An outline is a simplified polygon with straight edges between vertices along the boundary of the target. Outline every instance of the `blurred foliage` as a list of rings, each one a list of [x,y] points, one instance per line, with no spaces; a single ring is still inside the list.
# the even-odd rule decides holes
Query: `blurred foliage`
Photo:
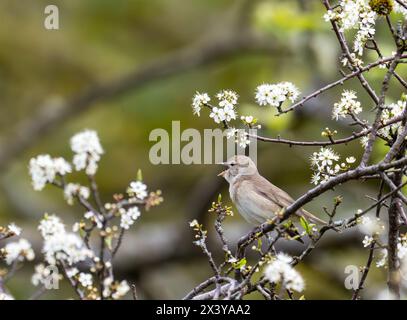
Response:
[[[215,166],[193,165],[169,165],[153,166],[148,160],[149,134],[155,128],[170,129],[172,120],[181,120],[181,129],[215,127],[205,113],[200,119],[193,116],[190,107],[191,98],[197,89],[213,94],[223,87],[235,90],[241,95],[240,113],[257,116],[263,126],[262,135],[274,137],[279,134],[283,137],[304,140],[321,139],[320,134],[327,126],[338,130],[340,138],[352,133],[342,125],[331,121],[330,110],[343,88],[357,90],[365,110],[371,110],[371,102],[356,81],[351,81],[309,102],[304,109],[309,111],[275,117],[272,110],[253,105],[253,93],[256,86],[264,82],[292,81],[306,94],[326,83],[338,78],[338,46],[329,26],[322,19],[323,7],[319,1],[259,1],[250,20],[252,26],[275,42],[290,45],[291,55],[244,54],[146,85],[140,90],[126,94],[119,98],[103,102],[67,121],[43,138],[12,163],[3,174],[0,198],[0,224],[13,221],[34,232],[39,217],[46,211],[60,214],[68,224],[83,213],[65,205],[60,194],[51,189],[36,194],[31,188],[27,170],[29,158],[42,152],[72,158],[69,149],[69,138],[79,130],[90,128],[98,131],[106,153],[101,162],[97,178],[104,199],[108,201],[113,194],[124,191],[129,181],[136,178],[138,168],[142,169],[145,182],[153,189],[162,189],[166,200],[160,208],[143,214],[132,231],[137,232],[148,224],[178,221],[183,228],[188,229],[185,210],[189,191],[206,176],[215,172]],[[44,8],[50,2],[46,0],[28,1],[2,0],[0,4],[0,110],[0,139],[6,139],[14,126],[22,120],[29,120],[41,105],[74,96],[96,84],[120,77],[154,59],[194,43],[203,36],[216,38],[237,11],[241,1],[223,0],[114,0],[53,0],[60,10],[60,31],[48,31],[43,28]],[[287,146],[259,143],[259,168],[264,175],[296,197],[309,188],[310,171],[308,158],[316,148],[291,148]],[[343,274],[338,274],[333,282],[331,273],[336,265],[363,264],[367,252],[358,241],[349,249],[325,251],[324,262],[317,266],[315,260],[300,267],[307,281],[306,299],[348,298],[350,293],[343,288]],[[144,271],[140,284],[147,298],[179,298],[200,281],[207,277],[210,270],[195,258],[190,260],[166,264]],[[309,205],[311,211],[321,214],[321,206],[332,204],[332,198],[340,193],[344,198],[344,203],[339,209],[339,215],[348,216],[370,202],[364,195],[371,194],[376,182],[369,182],[363,184],[351,183],[322,196]],[[33,266],[28,266],[12,284],[12,289],[18,297],[23,297],[33,289],[28,282]],[[360,157],[362,150],[359,142],[334,148],[344,156],[353,155]],[[378,33],[385,55],[394,50],[387,34],[379,28]],[[379,87],[384,71],[375,70],[368,73],[375,88]],[[395,101],[400,96],[400,87],[392,82],[391,92]],[[374,159],[380,159],[386,147],[379,144]],[[227,186],[224,182],[224,199],[226,203]],[[125,241],[125,246],[138,246]],[[242,221],[236,214],[233,220]],[[45,297],[54,297],[52,292]]]

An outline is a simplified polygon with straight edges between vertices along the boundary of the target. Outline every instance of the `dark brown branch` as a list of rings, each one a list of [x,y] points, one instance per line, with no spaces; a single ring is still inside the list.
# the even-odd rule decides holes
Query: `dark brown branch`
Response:
[[[397,245],[398,245],[399,229],[399,220],[401,215],[399,210],[400,206],[400,198],[396,192],[391,199],[390,206],[388,210],[389,219],[388,242],[387,246],[388,248],[388,285],[390,293],[397,299],[400,299],[400,290],[399,267],[399,263],[397,254],[398,250]],[[402,181],[403,175],[402,171],[400,171],[395,173],[392,181],[396,187],[402,185]],[[398,158],[404,157],[405,152],[403,151],[399,151]]]
[[[81,300],[82,300],[85,298],[85,294],[84,293],[79,287],[79,283],[70,277],[69,277],[67,273],[67,269],[63,261],[58,261],[61,268],[65,276],[68,280],[71,286],[75,291]]]
[[[125,230],[123,227],[120,230],[119,236],[116,244],[116,245],[112,251],[112,259],[113,259],[118,251],[118,250],[120,247],[124,236]]]
[[[342,85],[347,81],[356,77],[368,71],[377,66],[393,61],[395,57],[390,57],[384,58],[371,63],[364,67],[356,70],[347,75],[342,78],[327,85],[317,90],[303,98],[298,102],[294,104],[290,107],[286,109],[281,111],[281,113],[286,113],[294,110],[304,105],[308,101],[318,96],[324,92],[337,86]],[[407,55],[403,55],[402,58],[407,58]]]
[[[102,202],[98,188],[94,175],[88,175],[88,178],[90,185],[93,197],[98,208],[100,213],[103,214],[105,213],[105,209]]]
[[[407,4],[406,4],[401,0],[395,0],[396,2],[406,9],[407,9]]]
[[[359,292],[364,288],[364,284],[366,280],[368,274],[370,270],[370,268],[374,258],[374,254],[376,242],[374,240],[369,247],[369,252],[368,259],[366,264],[363,268],[362,276],[359,283],[357,288],[354,292],[352,298],[352,300],[357,300],[361,297],[359,297]]]
[[[392,191],[398,190],[397,193],[398,198],[401,200],[407,205],[407,197],[402,194],[398,189],[398,187],[394,184],[393,179],[394,181],[394,176],[392,179],[387,176],[387,175],[388,174],[382,173],[380,174],[383,180],[389,187]]]
[[[329,141],[299,141],[280,138],[281,137],[275,138],[271,138],[250,134],[249,136],[257,139],[260,141],[274,143],[282,144],[286,144],[292,146],[325,146],[341,144],[346,144],[369,134],[372,130],[371,126],[369,129],[365,129],[354,134],[348,137],[340,139],[333,139]],[[381,129],[395,123],[402,121],[405,116],[401,115],[391,119],[384,124],[379,124],[379,129]]]

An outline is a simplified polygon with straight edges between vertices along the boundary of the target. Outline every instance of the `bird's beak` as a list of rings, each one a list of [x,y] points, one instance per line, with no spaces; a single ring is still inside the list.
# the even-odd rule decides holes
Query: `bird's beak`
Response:
[[[221,172],[216,176],[219,176],[224,177],[224,175],[225,175],[227,170],[225,170]]]
[[[218,176],[224,177],[226,173],[226,171],[229,169],[227,169],[223,171],[218,174]],[[226,162],[222,162],[218,163],[219,165],[228,166],[228,163]]]

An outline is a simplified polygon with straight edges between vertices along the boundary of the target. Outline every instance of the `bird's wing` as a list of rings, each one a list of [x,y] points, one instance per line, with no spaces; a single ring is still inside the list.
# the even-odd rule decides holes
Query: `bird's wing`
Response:
[[[266,179],[260,175],[256,175],[250,180],[248,180],[252,185],[254,191],[263,197],[268,199],[277,205],[281,208],[287,207],[295,201],[286,193],[286,192],[272,184]]]
[[[281,208],[287,207],[294,202],[293,198],[287,193],[283,190],[274,185],[262,176],[258,174],[248,181],[252,184],[253,190],[260,195],[268,199],[277,205]],[[318,218],[304,209],[300,209],[295,213],[299,216],[302,216],[308,219],[312,222],[322,224],[326,224],[326,222]]]
[[[233,199],[239,211],[244,218],[250,223],[255,224],[259,224],[264,222],[274,217],[278,212],[281,208],[277,203],[271,200],[255,190],[253,185],[250,180],[243,179],[239,179],[235,184],[234,193]]]

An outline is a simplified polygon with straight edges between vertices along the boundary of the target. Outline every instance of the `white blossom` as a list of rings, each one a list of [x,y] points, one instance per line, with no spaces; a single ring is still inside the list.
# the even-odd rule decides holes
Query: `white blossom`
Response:
[[[324,17],[323,15],[325,21],[328,22],[336,19],[337,17],[337,13],[332,10],[327,10],[327,11],[324,15]]]
[[[397,253],[398,257],[400,260],[407,259],[407,236],[406,234],[401,237],[398,238],[397,249]]]
[[[84,218],[88,219],[92,219],[95,215],[92,211],[89,211],[84,214]]]
[[[85,130],[73,136],[70,141],[72,150],[75,154],[73,159],[73,163],[77,171],[85,170],[87,175],[94,175],[96,172],[98,167],[98,163],[102,154],[104,153],[103,149],[101,145],[96,131],[90,130]]]
[[[50,274],[48,269],[46,268],[44,264],[43,265],[42,263],[35,266],[35,271],[31,279],[32,284],[35,286],[37,286],[43,283],[46,278]]]
[[[340,102],[334,104],[334,106],[332,114],[332,119],[338,120],[338,119],[342,118],[346,118],[347,115],[354,114],[358,114],[362,112],[361,103],[355,99],[357,99],[356,92],[352,91],[345,90],[342,94],[342,96]]]
[[[383,63],[379,65],[378,68],[381,69],[386,69],[387,67],[386,63]]]
[[[254,117],[252,116],[241,116],[241,121],[242,119],[243,123],[249,125],[253,123],[254,119]]]
[[[73,267],[74,268],[70,268],[66,270],[66,273],[67,277],[72,278],[76,276],[79,272],[79,270],[77,268]]]
[[[321,179],[321,173],[317,171],[313,173],[311,177],[311,184],[318,185],[320,183]]]
[[[75,222],[72,227],[72,231],[76,233],[77,231],[78,233],[81,228],[81,224],[79,222]]]
[[[134,224],[134,223],[140,215],[140,210],[137,208],[139,207],[132,207],[122,213],[121,216],[120,226],[126,230],[130,228],[130,226]]]
[[[225,119],[228,123],[229,122],[233,119],[234,121],[236,118],[236,113],[233,107],[234,106],[225,106],[223,110]]]
[[[357,219],[359,229],[363,234],[368,235],[380,234],[384,229],[385,228],[383,223],[381,222],[380,218],[372,218],[366,215],[363,216]]]
[[[384,109],[382,113],[381,120],[384,123],[395,117],[402,115],[403,112],[406,107],[407,102],[403,99],[389,105]],[[392,135],[396,135],[400,133],[402,129],[402,125],[398,122],[393,124],[392,124],[383,128],[379,130],[379,133],[383,135],[388,138],[392,138]]]
[[[401,235],[398,239],[397,248],[397,256],[399,260],[400,264],[400,267],[401,283],[403,287],[407,288],[407,235],[406,233]]]
[[[81,285],[86,288],[87,287],[91,287],[93,283],[93,279],[91,274],[87,273],[85,273],[81,272],[80,274],[79,272],[78,280]]]
[[[332,166],[333,164],[339,160],[339,155],[329,148],[321,148],[319,152],[314,152],[311,158],[311,162],[313,166],[314,165],[318,167]]]
[[[5,259],[7,264],[10,265],[15,261],[19,261],[21,262],[25,260],[30,261],[32,261],[35,257],[34,251],[33,250],[29,241],[25,239],[20,239],[17,241],[8,243],[5,247]]]
[[[128,192],[130,196],[134,196],[139,199],[142,200],[146,198],[147,196],[147,186],[143,183],[140,181],[135,181],[131,182],[129,187],[127,191]]]
[[[31,158],[29,165],[29,171],[32,179],[32,183],[34,190],[40,191],[44,188],[47,183],[52,183],[55,179],[57,174],[61,175],[65,175],[71,172],[71,165],[62,158],[53,158],[49,155],[40,155],[35,158]]]
[[[245,130],[241,129],[237,131],[237,139],[236,141],[240,148],[245,148],[250,144],[250,140],[248,134]]]
[[[210,116],[216,123],[220,123],[224,121],[229,122],[236,119],[237,115],[235,108],[238,102],[238,97],[237,93],[231,90],[221,90],[216,96],[219,102],[217,106],[211,108]],[[200,94],[202,93],[197,92],[193,99],[192,105],[195,115],[197,113],[199,117],[202,106],[206,105],[210,101],[210,97],[206,93]]]
[[[102,295],[103,293],[103,297],[107,298],[111,297],[112,299],[117,300],[123,297],[127,294],[130,289],[130,287],[127,282],[123,280],[123,281],[120,282],[114,281],[112,277],[108,277],[104,279],[103,285],[104,289]]]
[[[258,104],[261,106],[267,105],[276,106],[280,105],[281,102],[285,100],[284,96],[282,94],[280,89],[277,85],[267,84],[263,84],[259,86],[258,86],[256,90],[255,98]]]
[[[314,152],[310,158],[311,163],[311,167],[314,171],[311,179],[311,183],[316,185],[327,181],[330,177],[334,176],[340,172],[348,169],[349,168],[347,164],[338,162],[340,159],[339,155],[329,148],[322,147],[319,152]]]
[[[360,142],[363,148],[366,148],[367,145],[369,140],[369,136],[363,136],[360,140]]]
[[[63,176],[67,174],[67,173],[71,173],[72,171],[71,165],[64,159],[60,157],[56,158],[54,158],[53,161],[54,168],[56,173],[61,175]]]
[[[364,247],[367,247],[371,245],[374,239],[373,237],[366,235],[363,240],[362,243]]]
[[[22,230],[20,230],[22,229],[15,224],[16,223],[12,223],[8,225],[7,229],[15,235],[18,236],[20,235]]]
[[[251,128],[258,129],[262,128],[261,127],[261,125],[259,124],[256,125],[257,121],[254,117],[250,115],[251,116],[241,116],[241,119],[243,123]]]
[[[354,53],[350,53],[350,60],[346,55],[341,61],[341,62],[344,67],[346,66],[350,67],[354,66],[359,67],[363,67],[363,60],[362,60]]]
[[[55,178],[56,174],[53,161],[50,155],[40,155],[30,160],[29,169],[32,180],[33,188],[38,191],[43,189],[48,182],[53,182]]]
[[[261,106],[269,105],[276,107],[280,107],[282,103],[289,99],[292,103],[297,99],[300,93],[298,89],[297,89],[295,85],[289,82],[282,82],[277,84],[265,84],[259,85],[256,89],[255,98],[257,103]]]
[[[376,267],[381,268],[379,267],[383,267],[385,266],[387,262],[387,258],[388,254],[387,249],[381,249],[380,251],[381,257],[376,262]]]
[[[230,109],[234,109],[234,108],[237,103],[238,97],[237,93],[231,90],[223,90],[216,95],[216,96],[219,101],[219,107],[224,108],[228,107]]]
[[[216,122],[214,123],[219,123],[226,120],[225,112],[223,108],[213,107],[210,114],[210,118],[214,118],[212,119]]]
[[[78,196],[84,199],[88,199],[90,195],[90,191],[89,188],[79,185],[81,184],[70,183],[65,186],[64,191],[64,196],[68,204],[72,205],[74,203],[74,199],[77,195]]]
[[[233,127],[231,128],[229,128],[225,130],[227,140],[228,139],[229,139],[236,136],[236,134],[238,131],[239,130]]]
[[[34,286],[44,285],[49,283],[50,277],[54,277],[57,279],[62,280],[62,275],[59,274],[55,272],[57,270],[52,269],[57,267],[53,266],[53,268],[50,268],[50,266],[44,266],[46,265],[42,263],[35,266],[35,271],[32,277],[31,276],[31,281]]]
[[[297,100],[298,96],[299,96],[300,92],[296,86],[293,83],[289,82],[283,82],[279,84],[282,89],[283,92],[287,99],[289,99],[292,103]]]
[[[363,54],[364,46],[367,41],[375,36],[375,23],[378,15],[373,11],[365,0],[343,0],[339,2],[339,7],[334,10],[329,10],[324,16],[325,21],[335,21],[338,23],[340,32],[344,32],[353,29],[357,30],[353,45],[353,51],[360,56]]]
[[[102,229],[103,227],[102,220],[101,222],[102,218],[103,217],[99,217],[98,215],[91,211],[89,211],[84,214],[84,218],[90,220],[91,222],[96,224],[97,228]]]
[[[359,29],[355,37],[354,44],[354,52],[358,53],[359,56],[363,55],[364,47],[366,42],[370,39],[374,37],[375,33],[375,20],[377,16],[375,12],[371,10],[369,6],[364,6],[361,10],[359,14]]]
[[[365,1],[361,0],[363,1],[356,0],[358,1],[350,0],[345,0],[340,2],[340,7],[341,5],[342,10],[337,17],[339,17],[339,22],[341,25],[340,31],[344,31],[352,28],[356,28],[358,26],[360,7],[361,3]]]
[[[191,228],[195,228],[199,226],[199,224],[197,220],[198,219],[193,219],[190,223],[189,221],[189,225]]]
[[[73,233],[67,233],[63,234],[57,234],[52,237],[45,239],[43,249],[45,256],[46,261],[50,264],[56,264],[57,261],[66,261],[70,265],[83,261],[89,258],[93,255],[92,251],[86,248],[81,238],[77,235]]]
[[[102,294],[104,298],[106,298],[110,297],[112,292],[111,287],[114,281],[112,277],[108,276],[110,277],[106,277],[103,282],[103,289],[104,287]]]
[[[292,262],[292,258],[290,256],[283,253],[279,253],[274,261],[270,262],[265,269],[264,274],[269,281],[273,283],[278,283],[282,282],[282,284],[286,289],[301,292],[303,291],[305,286],[303,278],[301,276],[290,264]]]
[[[112,295],[112,298],[116,300],[121,298],[125,296],[128,292],[130,289],[130,287],[127,282],[123,280],[117,285],[116,290]]]
[[[404,259],[402,258],[407,257],[407,247],[406,245],[399,242],[397,245],[397,250],[398,258],[400,259]]]
[[[93,256],[93,252],[86,247],[82,239],[75,233],[66,232],[64,226],[59,218],[54,215],[50,216],[46,215],[40,222],[39,229],[44,239],[44,242],[42,251],[44,254],[46,262],[50,264],[55,265],[57,261],[63,261],[70,265],[83,261]]]
[[[351,157],[347,157],[346,160],[347,163],[352,164],[356,162],[356,158],[352,156]]]
[[[5,300],[14,300],[14,298],[12,296],[2,292],[0,292],[0,301]]]
[[[40,231],[43,238],[46,238],[54,236],[56,234],[60,234],[65,233],[65,227],[61,221],[57,216],[53,215],[48,215],[46,214],[42,220],[41,219],[40,224],[38,228]]]
[[[208,94],[206,93],[202,93],[196,92],[192,100],[192,106],[194,114],[200,116],[200,112],[203,106],[205,105],[211,100]]]

